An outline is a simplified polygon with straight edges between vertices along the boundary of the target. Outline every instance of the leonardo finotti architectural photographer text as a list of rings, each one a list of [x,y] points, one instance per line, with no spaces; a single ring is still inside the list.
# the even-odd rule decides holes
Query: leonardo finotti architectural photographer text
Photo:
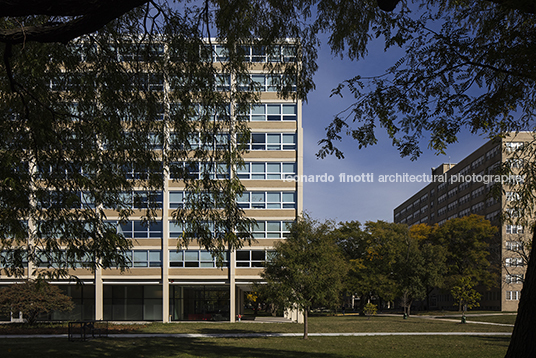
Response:
[[[344,183],[371,183],[375,182],[382,183],[430,183],[434,182],[445,183],[452,183],[471,182],[487,184],[501,183],[502,184],[520,184],[524,182],[524,176],[520,175],[476,175],[478,174],[464,175],[458,174],[447,176],[447,173],[439,175],[421,174],[416,175],[407,173],[385,174],[376,175],[373,173],[366,173],[354,174],[340,173],[336,175],[325,173],[322,174],[308,175],[289,175],[285,177],[284,181],[289,182],[296,182],[331,183],[335,182]]]

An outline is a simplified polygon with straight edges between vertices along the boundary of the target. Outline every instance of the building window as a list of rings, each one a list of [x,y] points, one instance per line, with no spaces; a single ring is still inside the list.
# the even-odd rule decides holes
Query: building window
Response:
[[[463,210],[458,213],[459,218],[460,217],[463,217],[471,214],[471,210],[469,208],[464,210]]]
[[[518,225],[506,225],[506,233],[509,234],[523,234],[524,232],[524,226]]]
[[[523,244],[522,242],[514,241],[506,241],[505,246],[506,244],[506,250],[513,251],[518,251],[523,249]]]
[[[238,250],[236,253],[236,267],[245,267],[254,268],[263,267],[265,261],[270,257],[271,251],[261,250]]]
[[[481,195],[483,195],[485,191],[485,187],[483,186],[480,187],[472,191],[471,195],[473,199],[474,199],[480,196]]]
[[[142,268],[151,267],[162,267],[162,254],[161,250],[134,250],[126,252],[126,256],[129,267],[137,268],[144,267]]]
[[[515,258],[506,258],[505,261],[505,266],[508,267],[523,267],[524,265],[524,263],[523,258],[519,257]]]
[[[246,162],[245,164],[237,169],[237,177],[242,180],[246,179],[259,180],[277,180],[286,179],[287,177],[294,178],[296,174],[296,163],[292,162],[288,163],[282,162]]]
[[[297,108],[296,104],[276,104],[269,103],[265,104],[254,105],[251,109],[250,112],[247,116],[250,121],[297,121]]]
[[[287,221],[257,221],[256,225],[252,228],[252,234],[255,239],[264,238],[284,238],[288,236],[290,232],[290,228],[293,222]]]
[[[484,155],[483,155],[471,163],[471,166],[473,170],[478,167],[482,164],[484,163]]]
[[[507,153],[511,153],[521,149],[523,147],[524,143],[522,142],[505,142],[505,149]]]
[[[228,254],[224,254],[222,262],[218,262],[217,258],[212,256],[211,252],[204,250],[170,250],[169,253],[170,267],[198,268],[196,267],[205,268],[224,267],[228,267]]]
[[[169,171],[170,169],[170,178],[174,180],[179,180],[184,178],[193,179],[203,179],[207,177],[211,179],[228,179],[230,175],[228,166],[222,163],[198,162],[191,162],[189,163],[181,162],[170,163]]]
[[[246,209],[296,209],[296,192],[244,192],[237,200],[239,207]]]
[[[161,209],[163,204],[163,193],[160,191],[135,191],[131,192],[125,192],[120,194],[120,204],[114,207],[105,206],[105,208],[114,209],[124,209],[128,208],[137,209],[145,209],[149,207],[156,209]]]
[[[520,291],[506,291],[506,300],[519,300],[520,298]]]
[[[520,199],[520,194],[517,192],[507,191],[506,194],[506,200],[509,201],[519,201]]]
[[[505,278],[505,282],[508,284],[518,284],[523,283],[524,279],[524,275],[522,274],[507,274]]]
[[[153,222],[146,222],[139,220],[133,220],[131,221],[127,221],[124,223],[119,223],[118,228],[118,233],[123,234],[125,238],[162,238],[162,222],[161,220]]]
[[[251,133],[250,143],[241,143],[245,148],[247,150],[296,150],[296,134],[276,133]]]
[[[473,213],[477,213],[484,209],[484,205],[485,206],[483,202],[481,202],[476,204],[471,207],[471,212]]]

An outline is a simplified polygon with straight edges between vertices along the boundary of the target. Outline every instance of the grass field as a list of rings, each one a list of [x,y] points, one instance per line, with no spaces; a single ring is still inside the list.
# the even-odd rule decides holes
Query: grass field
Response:
[[[486,358],[503,357],[507,349],[509,337],[450,336],[394,336],[392,337],[311,337],[306,341],[298,337],[284,338],[251,338],[245,339],[213,338],[188,339],[154,338],[120,339],[98,339],[86,342],[70,342],[66,339],[8,339],[0,340],[1,351],[4,358],[15,358],[38,357],[42,358],[73,357],[97,358],[104,357],[122,358],[201,357],[283,357],[331,358],[344,357],[389,358],[407,357],[424,358],[435,357],[476,358]]]
[[[37,357],[41,358],[74,357],[152,358],[175,357],[280,357],[327,358],[350,357],[382,358],[409,357],[424,357],[484,358],[503,357],[509,344],[509,336],[479,336],[477,332],[512,332],[510,327],[474,324],[462,324],[458,322],[436,320],[414,317],[405,320],[398,316],[377,317],[340,316],[336,317],[311,317],[309,329],[311,333],[363,332],[476,332],[473,336],[385,336],[363,337],[322,337],[314,336],[305,341],[300,337],[234,338],[110,338],[97,339],[85,342],[70,342],[65,338],[32,338],[24,339],[10,338],[0,339],[0,350],[2,358],[16,358]],[[185,323],[129,325],[113,326],[122,332],[143,333],[235,333],[245,332],[303,333],[303,325],[291,323],[259,323],[251,322],[229,323]],[[16,327],[11,325],[0,325],[0,334],[6,334],[7,326]],[[499,318],[503,316],[484,316],[479,318]],[[18,327],[28,333],[33,332],[25,327]],[[63,326],[56,325],[54,329],[63,329]],[[33,333],[43,333],[36,328]],[[516,316],[504,316],[510,319]],[[470,319],[477,320],[476,316]]]

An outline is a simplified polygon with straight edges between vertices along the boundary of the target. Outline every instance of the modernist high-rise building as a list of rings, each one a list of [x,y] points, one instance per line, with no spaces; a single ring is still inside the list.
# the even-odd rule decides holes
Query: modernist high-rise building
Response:
[[[523,165],[523,159],[513,155],[516,150],[534,139],[532,132],[521,132],[511,133],[503,138],[491,140],[456,164],[444,164],[432,170],[430,183],[403,203],[394,209],[394,223],[406,223],[410,226],[421,223],[432,225],[436,224],[440,225],[448,220],[474,214],[483,216],[499,229],[495,247],[490,248],[492,253],[490,257],[500,268],[501,281],[498,287],[482,292],[481,308],[486,309],[509,311],[517,310],[526,264],[522,246],[531,238],[528,228],[517,225],[513,225],[502,219],[510,201],[517,197],[509,183],[518,178],[514,172]],[[503,194],[500,200],[490,194],[493,185],[497,183],[497,169],[506,162],[514,171],[512,176],[505,180],[501,180]],[[437,291],[431,296],[430,309],[453,308],[453,297],[448,293]]]
[[[132,239],[133,247],[129,256],[130,268],[123,273],[118,269],[100,269],[93,273],[82,268],[73,272],[84,284],[66,280],[55,281],[74,301],[76,308],[72,313],[53,313],[51,319],[135,321],[233,320],[244,310],[244,296],[254,282],[259,281],[263,263],[276,242],[285,238],[292,223],[302,211],[302,183],[284,178],[302,174],[302,102],[295,99],[281,99],[272,80],[274,76],[265,72],[265,62],[285,61],[285,46],[274,46],[280,52],[279,56],[264,53],[262,49],[244,46],[249,55],[251,75],[260,90],[260,101],[251,106],[249,117],[251,140],[247,145],[249,150],[244,156],[245,165],[235,169],[246,191],[238,198],[238,203],[248,217],[256,219],[257,224],[253,229],[254,242],[249,246],[230,252],[222,266],[206,251],[193,242],[187,248],[177,249],[177,243],[182,234],[181,227],[175,224],[170,213],[181,206],[185,194],[184,184],[170,177],[169,171],[164,170],[164,188],[155,195],[160,215],[149,225],[142,223],[142,211],[134,210],[128,221],[118,225],[124,236]],[[0,279],[0,286],[15,283],[18,279],[2,275]],[[114,211],[109,210],[108,220],[119,220]],[[158,87],[166,88],[165,80],[158,79]],[[229,75],[225,84],[235,83],[236,79]],[[215,54],[221,53],[221,46],[213,45]]]

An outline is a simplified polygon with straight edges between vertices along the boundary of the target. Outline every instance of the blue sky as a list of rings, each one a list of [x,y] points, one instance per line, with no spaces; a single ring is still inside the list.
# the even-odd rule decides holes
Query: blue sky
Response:
[[[437,155],[427,148],[426,139],[421,144],[423,153],[418,160],[412,161],[408,158],[401,158],[382,129],[378,129],[379,144],[360,150],[351,138],[344,138],[340,146],[344,151],[345,159],[340,160],[333,156],[318,160],[315,155],[319,148],[317,142],[325,136],[325,129],[337,113],[344,109],[352,102],[350,97],[330,97],[331,90],[339,83],[358,74],[365,75],[377,75],[383,73],[385,69],[399,59],[400,53],[383,52],[383,44],[378,42],[369,47],[369,56],[363,61],[356,62],[333,57],[325,44],[319,54],[319,68],[315,76],[316,90],[309,94],[308,101],[303,105],[304,157],[304,175],[333,175],[334,181],[330,183],[304,183],[304,208],[313,217],[319,219],[333,219],[337,221],[349,221],[356,220],[361,222],[381,220],[393,222],[393,209],[427,184],[420,183],[378,183],[379,175],[390,175],[407,173],[411,175],[430,174],[432,167],[436,167],[442,163],[457,163],[486,142],[487,138],[465,132],[458,137],[458,142],[448,148],[445,155]],[[374,173],[374,181],[370,183],[339,183],[339,173],[355,175]]]

